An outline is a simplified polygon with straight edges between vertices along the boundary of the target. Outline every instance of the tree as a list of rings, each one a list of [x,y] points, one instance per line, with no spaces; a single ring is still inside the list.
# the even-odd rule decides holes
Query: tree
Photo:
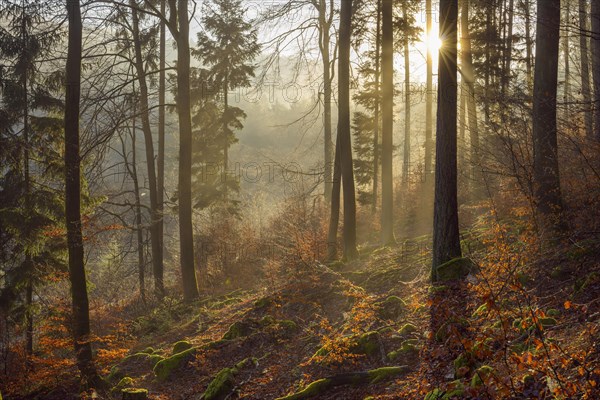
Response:
[[[356,213],[355,192],[350,127],[350,57],[352,26],[353,0],[342,1],[340,12],[339,47],[338,72],[338,137],[339,145],[340,160],[341,174],[343,185],[344,223],[343,229],[344,247],[344,258],[351,259],[357,257],[356,238]]]
[[[179,175],[178,180],[180,243],[180,256],[184,301],[191,302],[199,296],[194,259],[194,244],[192,218],[192,190],[191,186],[192,154],[192,133],[190,87],[190,58],[188,0],[177,0],[177,15],[178,29],[171,24],[172,33],[177,42],[177,108],[179,119],[180,142],[179,147]]]
[[[237,141],[232,126],[240,130],[242,126],[238,118],[240,111],[234,107],[230,107],[228,101],[229,91],[242,87],[249,87],[256,67],[252,63],[260,51],[260,47],[257,41],[257,33],[250,22],[244,20],[245,11],[240,0],[212,0],[213,6],[204,15],[202,19],[204,30],[198,34],[198,49],[192,52],[202,63],[210,67],[210,78],[214,87],[221,88],[223,99],[221,138],[223,149],[223,176],[227,181],[228,159],[228,148]],[[225,195],[227,192],[227,185],[225,185]]]
[[[584,116],[585,122],[586,135],[589,139],[593,137],[593,109],[591,101],[590,76],[589,67],[588,24],[588,17],[586,0],[579,0],[579,18],[580,40],[581,77],[583,101],[587,109]]]
[[[433,49],[430,48],[430,40],[428,40],[428,45],[426,59],[426,92],[425,135],[425,144],[424,165],[425,181],[427,184],[433,181],[430,178],[432,171],[433,137],[433,129],[432,125],[433,117],[433,64],[432,53]],[[427,38],[431,38],[432,32],[432,0],[426,0],[426,34]]]
[[[164,296],[164,287],[163,268],[162,249],[159,222],[162,218],[161,212],[158,205],[159,201],[158,195],[154,146],[150,122],[148,86],[146,78],[145,59],[142,53],[142,39],[139,25],[140,23],[137,9],[138,5],[136,0],[130,0],[131,16],[131,24],[132,38],[134,49],[134,65],[136,72],[137,81],[139,82],[139,95],[140,113],[142,124],[142,129],[144,137],[150,199],[150,230],[152,257],[153,272],[155,285],[155,293],[160,300]]]
[[[592,62],[592,72],[594,92],[594,136],[596,140],[600,141],[600,2],[596,0],[591,1],[591,40]]]
[[[560,218],[562,207],[558,160],[557,129],[557,113],[556,109],[557,99],[558,69],[560,33],[560,0],[546,0],[538,4],[536,47],[536,58],[534,78],[533,125],[534,165],[534,179],[537,211],[544,217]],[[553,224],[559,223],[558,219],[554,219]]]
[[[457,183],[457,36],[458,0],[440,0],[440,36],[442,43],[439,53],[438,77],[439,76],[436,145],[435,186],[434,215],[433,258],[433,270],[432,277],[433,281],[437,280],[436,267],[461,255],[458,218]]]
[[[393,229],[394,225],[393,216],[393,170],[392,166],[393,160],[393,113],[394,95],[393,90],[394,86],[393,77],[393,0],[383,0],[382,9],[382,103],[382,202],[381,221],[382,231],[381,233],[382,243],[387,244],[395,242]]]
[[[81,200],[79,132],[79,126],[82,44],[82,27],[81,12],[79,0],[68,0],[66,5],[69,23],[67,60],[65,77],[66,83],[65,122],[65,209],[66,219],[69,274],[71,285],[74,344],[78,367],[85,387],[92,387],[99,383],[99,378],[93,360],[90,332],[89,307],[84,259],[84,250],[81,215]]]

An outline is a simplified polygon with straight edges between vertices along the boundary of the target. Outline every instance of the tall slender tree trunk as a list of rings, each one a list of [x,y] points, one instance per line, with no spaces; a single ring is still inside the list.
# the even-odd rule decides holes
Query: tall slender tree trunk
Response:
[[[582,91],[584,106],[584,116],[586,133],[586,137],[593,138],[593,115],[592,110],[590,82],[589,61],[588,33],[589,27],[586,0],[579,0],[579,17],[580,39],[581,78],[582,84]]]
[[[390,244],[395,242],[393,229],[394,225],[393,216],[393,117],[394,95],[393,62],[393,0],[383,0],[382,17],[382,128],[382,209],[381,213],[382,241],[383,244]]]
[[[402,179],[406,185],[409,181],[410,168],[411,160],[411,139],[410,135],[411,117],[411,107],[410,102],[411,98],[410,93],[410,56],[408,34],[406,32],[404,40],[404,51],[405,99],[405,114],[403,164],[403,170]],[[408,15],[406,2],[402,2],[403,17],[406,22],[408,19]]]
[[[425,182],[429,187],[429,183],[434,182],[431,178],[432,172],[433,136],[433,67],[432,50],[428,44],[426,60],[426,96],[425,147],[424,162],[425,178]],[[426,34],[429,39],[432,33],[432,0],[426,0]]]
[[[350,57],[352,26],[352,0],[347,0],[341,3],[340,14],[338,70],[338,135],[341,171],[343,183],[344,215],[344,259],[354,259],[358,255],[356,244],[356,208],[351,139],[350,126]]]
[[[333,156],[332,125],[332,93],[330,43],[330,39],[331,19],[328,17],[327,0],[320,0],[319,7],[319,37],[320,51],[322,56],[323,72],[324,108],[323,122],[324,126],[324,185],[325,201],[330,202],[332,194],[332,176]],[[329,9],[329,13],[333,13],[333,9]]]
[[[600,1],[596,0],[592,0],[591,5],[591,40],[592,62],[592,69],[594,92],[594,136],[596,140],[600,141]]]
[[[165,294],[164,285],[164,213],[165,171],[165,111],[166,77],[166,29],[165,22],[161,20],[160,25],[159,52],[159,87],[158,100],[159,104],[158,113],[158,143],[157,166],[157,209],[159,220],[157,223],[160,246],[160,258],[163,269],[160,271],[153,271],[154,279],[154,291],[156,296],[159,300],[163,298]],[[166,0],[161,0],[161,15],[165,15],[166,7]]]
[[[195,267],[192,216],[192,195],[191,186],[192,146],[191,106],[190,93],[190,58],[188,0],[177,0],[177,15],[178,23],[177,52],[178,56],[177,67],[177,107],[179,118],[180,141],[179,148],[179,206],[180,256],[184,301],[191,302],[199,296]]]
[[[570,42],[569,27],[571,22],[570,19],[570,0],[566,0],[565,9],[565,15],[564,22],[567,27],[565,30],[565,35],[563,39],[563,46],[564,68],[564,84],[563,99],[566,117],[569,118],[570,98],[570,71],[569,40]]]
[[[79,119],[82,46],[82,25],[80,5],[79,0],[67,0],[67,9],[69,25],[68,32],[68,49],[66,67],[65,129],[65,199],[69,276],[71,285],[72,307],[72,330],[78,367],[81,373],[81,378],[85,387],[94,386],[98,381],[98,376],[93,361],[90,332],[89,307],[84,259],[84,254],[80,202],[81,189],[80,183]]]
[[[159,222],[162,217],[159,211],[154,146],[150,121],[148,95],[148,88],[146,80],[146,73],[144,67],[144,61],[142,53],[139,25],[139,20],[136,0],[130,0],[132,16],[132,29],[135,57],[135,63],[136,73],[140,91],[139,95],[140,113],[144,138],[149,191],[150,197],[150,232],[153,273],[156,281],[159,286],[157,289],[164,293],[163,280],[163,272],[162,253]]]
[[[530,0],[524,0],[525,32],[526,58],[526,64],[527,86],[531,92],[533,85],[533,77],[532,52],[533,44],[531,30],[531,5]]]
[[[440,35],[443,45],[440,51],[438,73],[439,78],[438,97],[438,112],[437,123],[435,192],[434,211],[433,262],[432,280],[437,280],[436,267],[454,258],[461,256],[458,217],[457,184],[457,38],[458,0],[440,0]]]
[[[514,18],[514,0],[510,0],[508,5],[507,16],[507,31],[505,53],[504,57],[505,61],[505,68],[503,76],[503,92],[507,93],[510,85],[510,81],[512,69],[513,26]]]
[[[534,162],[534,178],[538,212],[544,217],[553,217],[560,216],[562,206],[558,160],[557,131],[557,113],[556,109],[557,99],[558,69],[560,33],[560,0],[546,0],[538,3],[536,51],[535,76],[534,83],[533,126]],[[549,221],[555,226],[560,220]]]
[[[373,145],[373,166],[372,201],[371,209],[372,213],[375,213],[377,209],[379,185],[379,169],[380,157],[379,145],[380,123],[380,107],[381,103],[380,96],[380,88],[381,44],[381,0],[377,0],[377,21],[376,25],[375,52],[375,99],[374,118],[375,122],[374,126]]]
[[[223,170],[224,188],[224,192],[225,200],[227,200],[228,194],[228,150],[229,146],[228,127],[228,98],[228,73],[229,72],[225,71],[225,77],[223,85],[223,103],[224,101],[223,118],[222,126],[223,132]]]
[[[479,178],[477,171],[480,170],[479,132],[475,99],[475,77],[472,59],[472,51],[469,24],[469,0],[463,0],[461,14],[461,60],[462,78],[465,84],[466,94],[466,101],[468,118],[470,141],[470,146],[471,178],[476,186]]]
[[[328,241],[327,260],[332,261],[336,259],[338,255],[337,248],[337,235],[339,224],[340,203],[341,183],[341,169],[340,152],[339,137],[336,143],[335,156],[333,174],[330,214],[330,218],[328,234]]]
[[[137,237],[138,263],[138,277],[140,292],[140,296],[144,304],[146,304],[145,277],[145,263],[144,244],[142,220],[141,199],[137,169],[137,156],[136,145],[137,141],[136,128],[136,114],[135,99],[134,102],[134,116],[132,120],[132,129],[131,133],[132,149],[132,160],[131,167],[129,167],[129,163],[127,158],[125,145],[122,147],[126,165],[132,179],[134,186],[135,208],[135,226]]]

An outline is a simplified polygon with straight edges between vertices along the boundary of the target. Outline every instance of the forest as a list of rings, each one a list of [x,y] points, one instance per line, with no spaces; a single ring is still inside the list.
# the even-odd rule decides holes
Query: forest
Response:
[[[0,400],[51,400],[86,399],[126,400],[475,399],[600,399],[600,75],[600,0],[0,0]]]

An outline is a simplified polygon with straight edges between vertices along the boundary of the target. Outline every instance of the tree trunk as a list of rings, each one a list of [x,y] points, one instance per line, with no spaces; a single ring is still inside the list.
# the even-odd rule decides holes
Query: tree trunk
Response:
[[[395,242],[393,229],[394,225],[393,220],[393,119],[394,94],[393,63],[393,0],[383,0],[382,16],[382,112],[382,209],[381,213],[382,241],[384,245],[390,244]]]
[[[177,51],[178,55],[177,70],[177,107],[179,118],[180,141],[179,148],[179,209],[180,247],[180,256],[184,301],[189,302],[199,297],[195,268],[192,217],[191,177],[192,157],[192,137],[191,114],[190,85],[190,56],[189,35],[188,0],[178,0],[178,24]]]
[[[507,25],[508,23],[507,31],[505,53],[504,60],[505,58],[505,69],[503,79],[503,93],[507,93],[510,85],[510,80],[512,64],[513,31],[514,9],[514,0],[510,0],[508,6]]]
[[[590,76],[589,69],[588,29],[586,0],[579,0],[579,20],[580,36],[581,68],[582,92],[584,105],[585,109],[584,114],[586,134],[586,137],[593,138],[593,109],[591,101]]]
[[[592,33],[591,40],[592,62],[592,70],[594,90],[594,136],[596,140],[600,141],[600,1],[596,0],[592,0],[591,5],[591,29]]]
[[[558,161],[557,134],[557,117],[556,113],[560,30],[560,0],[545,0],[538,3],[536,50],[535,74],[534,81],[533,126],[534,160],[534,178],[538,212],[544,217],[559,216],[562,208]],[[555,224],[560,221],[549,221]]]
[[[336,141],[335,157],[333,175],[330,214],[330,218],[328,234],[328,241],[327,260],[332,261],[336,259],[338,254],[337,251],[337,235],[339,223],[340,202],[341,182],[341,170],[339,138]]]
[[[330,46],[330,35],[331,21],[327,14],[327,0],[320,0],[319,9],[319,27],[320,51],[322,55],[323,71],[324,109],[323,123],[324,125],[324,187],[325,199],[328,203],[331,199],[332,189],[333,144],[332,139],[332,92]],[[328,11],[333,14],[333,9]]]
[[[479,147],[479,136],[477,116],[477,110],[475,100],[475,76],[472,61],[472,55],[471,40],[469,30],[469,0],[463,0],[461,14],[461,60],[462,78],[465,82],[468,119],[470,139],[471,167],[471,171],[470,176],[476,186],[480,177],[477,172],[481,170],[480,166]]]
[[[338,99],[339,103],[338,110],[338,136],[340,155],[340,161],[343,184],[344,212],[344,259],[353,259],[357,256],[356,239],[356,208],[351,139],[350,126],[350,55],[352,27],[352,0],[348,0],[341,3],[340,14],[338,71]]]
[[[569,36],[570,14],[570,0],[566,0],[565,10],[565,14],[564,23],[567,27],[565,30],[565,34],[563,44],[564,70],[564,87],[563,98],[565,113],[566,118],[569,118],[570,98],[570,69],[569,42],[570,34]]]
[[[79,0],[67,0],[67,8],[69,24],[68,33],[68,50],[66,66],[65,131],[65,199],[69,276],[71,285],[72,305],[72,330],[78,367],[81,373],[81,378],[85,388],[93,385],[99,380],[93,361],[90,336],[89,308],[84,261],[84,255],[80,203],[81,188],[80,183],[79,123],[82,44],[82,26],[80,5]]]
[[[377,22],[376,26],[375,53],[375,101],[374,118],[375,122],[374,126],[373,145],[373,172],[372,195],[372,202],[371,209],[372,213],[375,213],[377,209],[379,184],[379,165],[380,161],[379,157],[380,151],[379,153],[380,114],[380,76],[381,54],[381,0],[377,0]]]
[[[406,32],[404,40],[404,51],[405,99],[404,149],[403,154],[403,171],[402,178],[404,183],[408,185],[409,179],[411,159],[410,158],[411,148],[410,127],[411,123],[410,86],[410,56],[409,47],[408,32]],[[402,5],[403,17],[406,22],[408,19],[407,6],[405,1]]]
[[[160,271],[154,271],[154,288],[155,294],[160,301],[165,296],[164,283],[164,201],[164,193],[165,189],[164,185],[165,177],[165,119],[166,69],[166,27],[164,21],[161,20],[160,25],[159,54],[159,88],[158,99],[159,105],[158,114],[158,144],[157,167],[157,211],[159,219],[157,223],[158,227],[158,233],[160,244],[160,262],[163,267]],[[165,0],[161,0],[161,15],[165,15],[166,7]]]
[[[528,89],[531,90],[533,85],[533,79],[532,52],[533,44],[531,32],[531,7],[530,0],[525,0],[524,4],[525,24],[525,31],[526,53],[526,63],[527,85]]]
[[[433,180],[431,179],[432,171],[433,137],[433,62],[431,53],[433,50],[428,46],[427,52],[426,69],[426,100],[425,143],[424,166],[425,174],[424,181],[428,187]],[[426,0],[426,32],[428,38],[432,33],[432,0]]]
[[[140,95],[139,93],[140,112],[144,137],[147,170],[150,199],[150,231],[153,272],[159,290],[164,291],[164,287],[162,287],[163,277],[163,270],[161,244],[159,222],[161,219],[161,214],[158,209],[157,181],[156,175],[154,146],[151,128],[148,101],[148,90],[145,73],[141,44],[138,13],[136,9],[137,5],[136,0],[130,0],[132,16],[132,30],[135,55],[135,64],[137,79],[139,83]]]
[[[458,0],[440,0],[440,36],[443,40],[443,45],[440,51],[438,73],[439,78],[438,97],[438,115],[437,122],[435,191],[434,210],[433,261],[433,270],[432,277],[433,281],[437,280],[436,267],[461,255],[458,219],[457,184],[457,34]]]

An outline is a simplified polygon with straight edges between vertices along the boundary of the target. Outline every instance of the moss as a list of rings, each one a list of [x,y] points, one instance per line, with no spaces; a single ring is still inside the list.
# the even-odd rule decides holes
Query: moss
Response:
[[[448,387],[446,391],[443,395],[441,399],[444,400],[455,398],[463,398],[465,394],[465,385],[459,379],[448,384]]]
[[[470,259],[466,258],[455,258],[445,263],[440,265],[435,269],[437,277],[437,281],[443,282],[462,279],[475,270],[475,265]]]
[[[180,353],[193,347],[193,345],[188,341],[182,340],[184,341],[179,341],[177,342],[173,345],[172,354],[175,354]]]
[[[441,400],[443,395],[444,395],[444,391],[438,388],[436,388],[434,389],[425,395],[424,400]]]
[[[396,296],[389,296],[383,301],[377,304],[380,308],[379,307],[378,313],[381,318],[386,319],[395,320],[402,315],[406,308],[406,304],[403,300]]]
[[[250,324],[240,321],[236,321],[230,326],[228,330],[223,337],[223,339],[228,340],[232,340],[237,338],[249,336],[252,332],[252,328],[251,328]]]
[[[111,367],[109,374],[106,378],[109,381],[115,381],[120,379],[124,377],[125,376],[118,366],[114,365],[116,366]]]
[[[324,391],[329,387],[331,383],[330,379],[324,379],[315,381],[311,383],[302,390],[293,394],[275,399],[278,400],[299,400],[318,395]]]
[[[417,331],[417,327],[414,325],[410,323],[406,323],[399,329],[398,334],[402,336],[406,336],[412,333]]]
[[[540,325],[544,328],[545,328],[557,325],[557,322],[555,318],[549,317],[545,317],[547,318],[540,318],[539,321]]]
[[[148,393],[149,392],[145,389],[137,388],[126,388],[121,391],[123,400],[134,400],[147,399]]]
[[[475,371],[475,372],[471,380],[471,387],[478,387],[484,385],[485,381],[494,373],[494,369],[489,366],[485,365],[480,367]]]
[[[394,366],[390,367],[384,367],[368,371],[369,381],[372,383],[376,383],[401,374],[407,371],[406,367],[400,366]]]
[[[350,348],[350,351],[355,354],[361,354],[372,355],[379,351],[380,345],[379,336],[378,332],[374,331],[370,331],[361,335],[355,340],[355,344]]]
[[[148,347],[142,351],[140,351],[140,353],[151,354],[155,353],[155,349],[151,347]]]
[[[445,285],[439,285],[437,286],[431,286],[428,290],[429,293],[432,294],[442,293],[449,289],[449,287]]]
[[[527,386],[531,386],[535,383],[535,379],[531,374],[527,374],[523,377],[522,381],[524,386],[529,387]]]
[[[516,277],[519,282],[522,286],[526,286],[530,284],[533,280],[530,276],[524,273],[520,272],[516,274]]]
[[[274,324],[276,322],[275,318],[270,315],[265,315],[259,322],[261,325],[266,326]]]
[[[394,332],[394,328],[390,326],[386,326],[388,327],[384,327],[378,330],[378,333],[381,335]]]
[[[221,399],[231,392],[234,386],[234,378],[235,372],[233,368],[225,368],[220,371],[210,383],[207,388],[203,395],[204,400],[212,400]]]
[[[488,309],[487,303],[485,303],[480,306],[472,313],[472,317],[476,317],[479,316],[484,315],[487,313]]]
[[[118,388],[124,388],[131,385],[133,383],[133,379],[130,377],[125,377],[121,379],[116,386]]]
[[[548,311],[547,309],[546,315],[550,317],[557,317],[561,315],[560,311],[556,309],[549,309]]]
[[[196,352],[196,348],[192,348],[176,354],[168,358],[166,358],[160,361],[154,366],[153,370],[158,380],[161,381],[168,379],[173,371],[188,361],[194,356]]]

